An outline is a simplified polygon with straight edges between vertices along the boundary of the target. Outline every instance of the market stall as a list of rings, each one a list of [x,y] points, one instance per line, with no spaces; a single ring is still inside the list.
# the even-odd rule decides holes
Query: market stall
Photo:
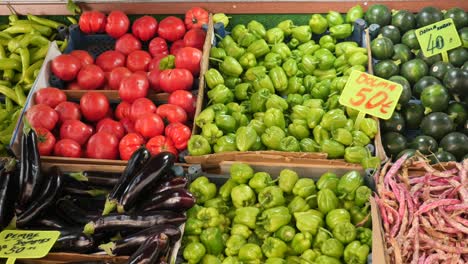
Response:
[[[0,257],[21,263],[311,263],[466,263],[468,259],[467,171],[468,167],[468,19],[466,2],[453,0],[440,2],[423,1],[355,3],[346,1],[314,2],[218,2],[60,3],[0,4],[0,137],[2,157],[0,161]]]

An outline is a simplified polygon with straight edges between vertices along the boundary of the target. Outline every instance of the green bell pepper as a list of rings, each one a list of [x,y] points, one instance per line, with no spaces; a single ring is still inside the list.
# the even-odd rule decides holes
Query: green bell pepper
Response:
[[[205,138],[207,139],[210,144],[215,144],[218,139],[222,136],[223,136],[223,131],[222,131],[214,124],[207,124],[202,127],[202,131],[201,135]]]
[[[241,75],[243,71],[243,69],[239,62],[233,57],[229,56],[226,56],[222,62],[220,63],[219,68],[222,73],[229,76],[237,77]]]
[[[369,156],[370,156],[369,151],[366,147],[360,146],[349,146],[351,147],[347,147],[345,150],[344,158],[346,162],[353,163],[358,163],[360,164],[363,159]]]
[[[370,118],[364,118],[361,122],[359,126],[359,130],[363,132],[370,138],[374,138],[377,133],[378,127],[377,123],[374,119]]]
[[[329,139],[330,137],[329,132],[324,128],[320,125],[318,125],[313,129],[313,133],[314,139],[317,143],[321,145],[323,142],[324,141]],[[343,149],[343,155],[344,153],[344,147]]]
[[[233,38],[234,36],[234,34],[230,35],[226,35],[219,43],[218,46],[222,48],[225,48],[230,45],[236,44],[235,40],[237,40]]]
[[[356,192],[354,201],[356,205],[360,207],[369,202],[369,198],[372,194],[372,190],[369,187],[365,186],[361,186],[356,189]]]
[[[282,258],[272,257],[273,258],[268,258],[265,263],[266,264],[287,264],[286,260]]]
[[[229,201],[231,198],[231,193],[233,188],[238,185],[238,183],[232,179],[230,178],[221,186],[219,190],[219,194],[224,201]]]
[[[212,123],[214,121],[215,117],[215,112],[212,108],[208,108],[200,112],[200,113],[195,119],[195,124],[200,127],[202,127],[206,124]]]
[[[290,49],[294,49],[298,47],[301,43],[299,42],[300,41],[294,38],[291,38],[287,44]]]
[[[292,31],[292,28],[294,28],[294,24],[292,20],[288,19],[289,20],[280,21],[282,22],[278,23],[276,27],[280,28],[284,33],[285,36],[287,36],[291,35]]]
[[[219,71],[213,68],[211,68],[204,74],[205,80],[209,88],[212,89],[216,87],[216,86],[220,84],[224,84],[224,79]]]
[[[290,94],[289,93],[286,100],[290,107],[293,107],[297,105],[301,105],[303,102],[303,98],[300,94],[294,93]],[[296,77],[291,77],[290,80],[294,78]]]
[[[324,70],[318,69],[314,70],[313,75],[317,77],[319,81],[321,81],[329,79],[331,80],[337,77],[337,73],[335,69],[333,68],[328,70]]]
[[[302,97],[301,95],[304,93],[306,89],[305,88],[303,84],[303,78],[295,76],[293,76],[289,78],[288,82],[288,86],[286,92],[285,90],[285,94],[291,95],[292,94],[297,94]],[[301,99],[301,103],[302,105],[302,101]]]
[[[345,153],[345,149],[344,145],[332,139],[324,139],[321,144],[321,151],[327,153],[328,157],[332,159],[341,158],[343,157]]]
[[[330,131],[332,131],[336,129],[345,127],[347,120],[343,110],[339,109],[334,109],[325,113],[321,121],[320,125],[324,128]]]
[[[348,62],[344,54],[342,55],[337,57],[334,62],[334,68],[339,69],[344,68],[342,67],[348,66]],[[339,42],[338,44],[340,44]],[[336,46],[335,47],[336,49]]]
[[[332,138],[336,141],[344,145],[348,146],[352,144],[353,142],[353,138],[351,132],[344,128],[338,128],[332,131]],[[346,151],[345,149],[345,153],[346,155]]]
[[[275,67],[280,66],[282,62],[282,58],[280,54],[272,52],[271,52],[267,54],[266,55],[264,58],[264,65],[267,69],[271,69]]]
[[[262,225],[257,225],[257,226],[254,230],[255,236],[260,240],[265,240],[266,238],[271,236],[271,234],[267,231],[266,231]]]
[[[248,126],[253,128],[256,131],[257,135],[261,135],[265,132],[266,128],[266,127],[262,120],[252,119],[249,124]]]
[[[300,197],[305,198],[309,197],[311,195],[316,193],[316,188],[314,180],[309,178],[301,178],[299,179],[298,179],[293,188],[292,191],[293,194]]]
[[[255,20],[251,20],[247,25],[247,29],[251,32],[257,37],[260,38],[264,38],[266,33],[265,27],[262,24]]]
[[[326,214],[331,211],[337,208],[339,204],[339,203],[338,199],[333,191],[329,189],[325,188],[320,190],[317,195],[318,208],[321,213]]]
[[[332,236],[331,232],[324,228],[320,228],[317,233],[314,239],[312,247],[317,250],[321,250],[320,249],[323,243],[327,240],[332,237]]]
[[[198,242],[192,242],[186,246],[183,252],[183,256],[186,261],[191,264],[195,264],[199,262],[203,257],[206,253],[206,250],[203,244]]]
[[[185,235],[184,233],[184,236],[182,242],[185,245],[187,245],[193,242],[200,242],[199,236],[197,235]],[[201,230],[200,231],[201,233]]]
[[[260,39],[253,42],[248,46],[247,51],[255,55],[256,58],[259,58],[265,55],[270,52],[270,49],[268,45],[264,39]]]
[[[210,144],[207,139],[200,135],[192,135],[188,143],[188,150],[190,155],[195,156],[199,156],[209,154],[211,153],[211,148]]]
[[[226,245],[225,254],[228,256],[234,256],[238,255],[240,248],[246,243],[246,239],[243,237],[239,235],[233,235],[227,240]]]
[[[255,142],[257,135],[256,131],[251,127],[249,126],[240,126],[236,132],[236,145],[240,152],[241,151],[248,151],[255,143]]]
[[[327,100],[330,94],[331,80],[329,79],[325,79],[316,84],[315,85],[310,92],[311,96],[316,99]]]
[[[235,43],[230,45],[229,45],[225,47],[224,48],[226,52],[227,56],[229,56],[235,58],[236,60],[238,59],[246,52],[245,49],[239,46]]]
[[[346,23],[353,23],[358,19],[360,19],[364,17],[364,12],[361,6],[360,5],[356,5],[349,9],[346,15]]]
[[[266,108],[266,103],[271,94],[269,90],[265,88],[263,88],[252,94],[252,95],[250,99],[251,105],[251,110],[253,113],[260,112],[265,112]]]
[[[333,236],[344,245],[348,244],[356,239],[356,235],[357,235],[355,226],[349,222],[339,222],[335,227],[333,230]]]
[[[337,186],[337,193],[341,198],[345,198],[347,200],[354,200],[355,196],[356,189],[363,184],[363,178],[358,171],[350,171],[346,173],[341,177]]]
[[[211,208],[215,208],[221,213],[227,213],[228,209],[228,207],[225,201],[220,197],[216,197],[205,202],[204,205],[206,207]]]
[[[372,245],[372,230],[368,228],[363,227],[359,227],[356,229],[357,233],[357,239],[363,244],[368,245],[371,249]]]
[[[249,83],[242,83],[237,85],[236,85],[234,89],[234,95],[236,99],[240,101],[243,100],[247,100],[249,97],[249,93],[252,89],[252,85]]]
[[[290,116],[290,119],[293,120],[302,120],[307,121],[308,115],[311,109],[309,107],[301,105],[296,105],[292,107],[292,112]]]
[[[187,214],[187,218],[196,218],[196,217],[198,213],[198,212],[204,207],[197,204],[196,203],[193,207],[186,211]]]
[[[231,235],[239,235],[247,239],[251,236],[253,232],[249,229],[249,227],[243,224],[239,224],[235,223],[236,224],[233,224],[230,231],[231,233]]]
[[[272,68],[269,72],[269,76],[271,80],[276,91],[280,92],[285,91],[288,87],[288,78],[285,72],[280,66]]]
[[[348,119],[344,128],[352,133],[352,132],[354,129],[354,123],[353,119]]]
[[[277,108],[269,108],[265,113],[263,122],[267,128],[274,126],[278,127],[282,129],[285,129],[285,119],[282,110],[281,110]]]
[[[266,186],[268,187],[265,187],[259,192],[258,196],[258,200],[261,206],[265,208],[271,208],[284,205],[285,204],[285,200],[282,189],[276,186]]]
[[[252,85],[253,83],[254,90],[259,91],[263,89],[267,89],[271,94],[274,94],[275,92],[275,88],[271,79],[268,75],[266,75],[262,77],[254,81],[253,81]]]
[[[202,259],[201,264],[222,264],[221,260],[216,257],[216,256],[208,254],[206,254]]]
[[[311,40],[312,34],[311,27],[310,29],[309,25],[304,25],[302,26],[298,26],[292,29],[291,32],[292,36],[297,39],[302,43],[305,43]]]
[[[200,236],[201,241],[205,247],[207,253],[209,254],[216,255],[221,254],[224,250],[224,244],[222,239],[222,235],[221,231],[219,227],[210,227],[204,230],[203,230]]]
[[[232,42],[237,41],[241,35],[242,35],[249,32],[249,30],[242,24],[237,24],[231,31],[231,36],[227,35],[223,40],[227,38],[227,37],[231,38]],[[223,42],[219,43],[222,44]]]
[[[296,60],[292,59],[294,58],[288,58],[282,65],[282,67],[288,77],[290,77],[295,76],[298,71],[298,66]]]
[[[290,194],[293,190],[295,185],[299,179],[299,178],[298,174],[294,171],[289,169],[284,169],[280,172],[278,186],[285,192]]]
[[[285,43],[281,42],[282,43],[277,43],[272,47],[271,52],[274,53],[279,54],[282,59],[282,60],[286,60],[288,58],[292,55],[290,48]]]
[[[365,72],[366,70],[366,68],[364,66],[360,65],[355,65],[345,69],[344,71],[342,70],[339,72],[343,72],[343,75],[348,76],[352,73],[351,72],[355,70],[356,71]]]
[[[329,95],[328,99],[325,104],[325,108],[328,110],[339,109],[343,108],[342,107],[339,102],[340,95],[336,94],[334,94],[330,96]],[[347,121],[348,123],[348,120]]]
[[[314,55],[319,61],[319,62],[318,66],[320,70],[327,70],[331,69],[334,65],[336,58],[333,53],[329,50],[324,48],[319,48],[314,54]]]
[[[266,129],[264,134],[261,135],[261,137],[262,143],[270,149],[275,150],[280,150],[280,143],[286,136],[284,130],[276,126],[273,126]]]
[[[313,139],[309,138],[305,138],[301,140],[300,143],[301,152],[318,152],[320,148],[320,147]]]
[[[230,115],[227,115],[221,114],[216,116],[215,121],[216,126],[221,129],[224,133],[228,133],[235,132],[237,129],[237,123],[235,119]]]
[[[263,255],[262,250],[259,245],[258,245],[251,243],[247,243],[240,248],[238,256],[240,261],[244,263],[253,263],[251,264],[257,263],[261,263],[262,258],[263,260]]]
[[[241,224],[253,229],[256,227],[256,220],[257,216],[260,212],[260,209],[256,207],[252,207],[248,206],[249,207],[245,207],[237,208],[235,212],[235,216],[233,220],[233,223],[237,224]]]
[[[208,178],[204,176],[201,176],[196,179],[191,183],[189,187],[189,191],[194,195],[198,204],[202,204],[207,201],[215,197],[217,191],[216,186],[215,184],[210,182]]]
[[[361,208],[357,206],[353,206],[349,211],[351,216],[351,222],[355,225],[360,224],[364,224],[364,227],[370,227],[371,225],[371,220],[369,208],[369,203],[366,203],[364,207]]]
[[[214,111],[215,115],[222,114],[227,114],[228,111],[226,105],[218,103],[219,104],[214,104],[208,107],[207,109],[210,108]]]
[[[254,171],[253,170],[248,164],[242,163],[235,163],[231,165],[230,170],[231,179],[233,179],[236,183],[240,184],[244,184],[248,182],[254,175]]]
[[[235,102],[231,102],[227,104],[226,103],[227,114],[230,115],[231,115],[236,112],[241,112],[243,111],[242,107],[237,103]]]
[[[267,258],[284,258],[287,251],[288,251],[288,247],[286,243],[279,239],[274,237],[269,237],[264,240],[264,241],[263,245],[261,247],[264,254]]]
[[[244,54],[239,58],[239,62],[241,66],[245,69],[248,69],[256,66],[257,64],[256,58],[255,55],[249,52],[248,52]]]
[[[277,44],[275,43],[283,42],[284,38],[284,34],[283,30],[277,27],[275,27],[266,31],[265,40],[266,38],[267,43],[272,44]]]
[[[267,100],[265,105],[267,109],[274,108],[276,108],[280,110],[281,111],[287,110],[289,106],[288,105],[287,101],[283,98],[275,94],[272,94]]]
[[[329,35],[324,35],[320,38],[319,43],[321,47],[330,50],[328,51],[334,52],[335,49],[336,39]]]
[[[315,263],[326,264],[340,264],[342,263],[339,259],[332,257],[324,255],[323,255],[316,257]]]
[[[301,259],[306,262],[301,262],[301,264],[312,263],[313,263],[316,258],[322,254],[317,250],[311,249],[306,249],[301,255]]]
[[[298,46],[297,50],[301,52],[301,57],[304,55],[311,55],[315,53],[319,48],[320,50],[320,45],[316,44],[315,41],[311,40],[308,41]]]
[[[222,264],[242,264],[242,263],[238,258],[237,256],[229,256],[227,257],[223,260]]]
[[[305,212],[298,212],[294,213],[294,217],[296,222],[296,228],[300,230],[302,232],[309,232],[313,235],[316,235],[320,227],[323,227],[323,216],[321,213],[311,209]]]
[[[342,16],[339,12],[333,11],[329,11],[326,17],[328,24],[331,27],[338,25],[340,25],[344,23],[344,20]]]
[[[288,205],[288,210],[289,208],[290,213],[303,212],[304,212],[310,209],[310,207],[305,199],[299,196],[295,196]]]
[[[323,242],[323,244],[321,246],[321,252],[325,255],[330,256],[328,257],[341,258],[342,255],[343,257],[344,249],[343,245],[341,242],[334,238],[330,238]]]
[[[345,209],[339,208],[341,209],[336,209],[332,210],[327,214],[326,219],[326,223],[330,230],[334,230],[335,227],[340,223],[348,223],[351,221],[351,217],[349,212]]]
[[[232,113],[232,115],[236,120],[237,124],[240,126],[247,126],[249,124],[249,120],[246,114],[242,114],[241,112],[234,112],[236,113]]]
[[[216,208],[207,208],[203,207],[205,208],[201,208],[197,215],[196,219],[197,219],[203,222],[203,227],[205,228],[212,227],[216,227],[220,225],[223,221],[224,220],[222,216],[221,216]]]
[[[254,205],[256,201],[256,197],[254,192],[248,185],[244,184],[241,184],[236,186],[232,189],[231,196],[232,201],[233,205],[237,208],[249,206]]]
[[[349,244],[346,247],[344,251],[344,257],[345,263],[350,264],[363,264],[367,263],[367,258],[369,254],[370,250],[369,246],[365,244],[362,244],[358,241],[354,241]]]
[[[253,189],[254,189],[256,193],[259,193],[274,182],[271,177],[269,173],[265,172],[258,172],[254,174],[254,175],[249,181],[249,186]],[[261,204],[260,200],[262,199],[258,199]]]
[[[276,231],[281,227],[288,224],[289,223],[291,219],[291,215],[289,212],[288,208],[284,206],[279,206],[271,208],[270,208],[263,211],[260,218],[260,222],[257,224],[261,224],[266,231],[271,233]]]
[[[210,57],[215,58],[221,60],[222,60],[227,56],[226,52],[223,48],[213,47],[210,50]]]
[[[199,235],[202,233],[203,223],[203,222],[195,218],[188,218],[185,224],[184,236],[185,235]]]
[[[310,75],[306,75],[304,78],[303,83],[306,90],[306,91],[310,92],[317,82],[317,77]]]
[[[352,131],[351,133],[353,137],[353,145],[358,146],[365,146],[370,143],[370,139],[364,132],[360,131]]]
[[[225,82],[224,85],[230,89],[234,89],[236,85],[240,84],[242,81],[243,80],[238,77],[228,76],[229,77],[225,78]]]
[[[300,70],[305,73],[304,74],[308,75],[312,75],[320,61],[316,56],[310,54],[306,54],[302,57],[301,61],[298,66],[299,70]]]
[[[309,25],[313,34],[319,34],[317,35],[324,33],[328,28],[328,21],[322,15],[318,14],[314,14],[309,21]]]
[[[366,66],[368,62],[368,57],[366,54],[358,53],[354,53],[348,60],[348,64],[352,66],[360,65],[362,66]]]
[[[258,39],[255,35],[249,32],[246,32],[239,36],[238,40],[237,38],[237,43],[242,47],[246,48],[256,40]]]
[[[323,109],[319,108],[310,108],[308,117],[307,118],[307,124],[308,128],[313,129],[319,125],[325,112]],[[313,100],[315,99],[310,99]]]
[[[344,39],[348,37],[352,34],[352,26],[349,24],[343,24],[339,25],[336,25],[329,28],[330,35],[337,39]]]
[[[344,42],[340,42],[336,44],[335,48],[335,52],[336,56],[340,56],[344,55],[346,50],[351,47],[358,47],[358,45],[356,42],[350,41],[346,41]]]
[[[334,192],[336,192],[336,190],[338,183],[339,180],[336,174],[329,172],[322,174],[318,181],[316,185],[319,190],[322,190],[327,188],[333,191]]]
[[[244,75],[244,79],[248,81],[254,81],[263,77],[266,75],[267,70],[265,66],[256,66],[251,68],[250,68],[246,71]]]
[[[361,165],[362,165],[364,169],[376,169],[380,166],[381,160],[377,157],[373,157],[367,156],[361,160]]]
[[[307,138],[310,136],[310,132],[306,121],[304,120],[299,119],[297,120],[293,120],[293,122],[289,124],[288,129],[288,133],[293,136],[297,139],[301,140],[302,139]]]
[[[302,232],[296,234],[291,242],[291,248],[294,254],[301,254],[308,249],[310,249],[312,242],[312,235],[308,232]]]
[[[293,227],[289,225],[285,225],[280,228],[275,232],[274,237],[278,238],[285,242],[290,242],[294,237],[296,233],[296,229]]]

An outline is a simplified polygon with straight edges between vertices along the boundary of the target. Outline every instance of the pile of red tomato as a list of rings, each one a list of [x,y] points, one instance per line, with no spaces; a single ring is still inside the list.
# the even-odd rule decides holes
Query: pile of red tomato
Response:
[[[185,21],[175,16],[169,16],[158,22],[153,16],[143,16],[136,19],[131,26],[130,21],[126,14],[120,11],[112,11],[108,16],[98,11],[92,11],[84,12],[80,17],[79,22],[80,30],[86,34],[105,33],[116,39],[114,50],[105,51],[94,59],[89,53],[83,50],[76,50],[68,54],[64,54],[57,57],[51,62],[51,71],[60,79],[67,82],[67,89],[82,90],[110,89],[117,90],[121,99],[127,101],[132,102],[139,98],[146,97],[150,87],[157,92],[170,93],[177,90],[188,90],[192,88],[194,79],[199,76],[203,45],[207,33],[201,28],[203,24],[208,24],[208,12],[201,8],[195,7],[186,12]],[[148,46],[148,50],[142,50],[142,46]]]
[[[46,156],[51,155],[74,158],[119,159],[128,160],[135,150],[144,144],[153,155],[168,150],[176,155],[187,147],[187,143],[191,135],[191,127],[186,123],[193,118],[195,99],[191,92],[183,90],[176,91],[170,95],[168,103],[157,106],[150,100],[146,98],[139,98],[132,102],[122,101],[113,110],[106,96],[96,91],[87,92],[81,98],[79,104],[67,100],[65,92],[54,87],[49,87],[38,90],[35,94],[34,104],[26,113],[26,119],[38,135],[38,146],[40,155]]]

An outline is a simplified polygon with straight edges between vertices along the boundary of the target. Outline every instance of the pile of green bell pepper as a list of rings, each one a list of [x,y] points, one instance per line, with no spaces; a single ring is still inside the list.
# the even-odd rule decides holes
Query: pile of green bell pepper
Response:
[[[219,188],[206,177],[200,176],[190,184],[189,189],[195,196],[197,204],[188,211],[183,241],[183,256],[188,263],[299,263],[326,264],[333,263],[362,264],[367,263],[367,259],[372,247],[372,235],[369,202],[372,191],[364,185],[362,176],[356,171],[350,171],[340,177],[330,172],[323,174],[317,182],[310,178],[303,178],[293,170],[283,169],[275,180],[268,172],[255,172],[248,164],[234,163],[230,169],[230,178]]]
[[[254,19],[246,25],[239,24],[233,27],[230,34],[223,38],[211,51],[210,69],[204,75],[206,83],[208,105],[195,119],[195,123],[201,130],[200,134],[192,137],[188,145],[189,154],[194,156],[229,151],[244,151],[271,150],[295,152],[325,152],[330,159],[344,159],[348,162],[362,164],[366,167],[375,168],[380,163],[372,157],[366,146],[371,142],[377,132],[377,124],[374,119],[366,118],[355,125],[357,115],[339,104],[338,100],[352,70],[365,71],[368,60],[367,50],[350,41],[343,40],[352,34],[351,23],[363,16],[362,8],[356,6],[351,9],[346,17],[332,11],[325,15],[315,14],[311,16],[308,25],[295,25],[292,20],[282,21],[272,28],[267,28]],[[330,34],[321,36],[317,41],[312,39],[312,34],[321,34],[328,30]]]

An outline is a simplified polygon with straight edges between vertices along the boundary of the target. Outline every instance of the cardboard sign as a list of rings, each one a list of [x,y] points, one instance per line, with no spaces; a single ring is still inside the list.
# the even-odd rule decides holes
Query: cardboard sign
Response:
[[[392,115],[396,106],[403,89],[401,85],[360,71],[352,71],[339,99],[340,104],[360,111],[367,114],[383,119],[389,119]]]
[[[421,50],[426,57],[430,57],[447,51],[458,47],[462,44],[453,20],[450,18],[429,25],[415,30],[416,37],[420,44]]]
[[[0,258],[9,258],[8,263],[12,263],[15,258],[41,258],[47,255],[57,239],[61,236],[59,231],[43,231],[21,230],[5,230],[0,233]]]

